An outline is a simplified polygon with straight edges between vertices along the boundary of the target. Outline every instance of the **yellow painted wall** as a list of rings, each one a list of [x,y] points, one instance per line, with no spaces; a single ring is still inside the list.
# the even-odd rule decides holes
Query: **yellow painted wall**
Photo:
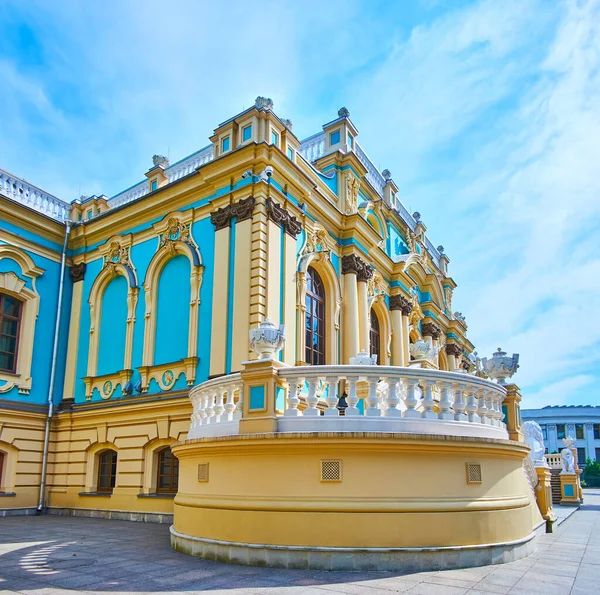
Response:
[[[234,302],[232,344],[231,348],[232,352],[231,371],[238,371],[242,369],[242,362],[249,360],[249,353],[248,340],[250,324],[250,305],[249,301],[250,289],[251,248],[252,236],[252,223],[250,219],[236,224],[236,232],[234,265],[235,269],[234,280]]]
[[[225,373],[228,314],[227,308],[228,300],[230,228],[225,228],[215,232],[214,280],[212,302],[211,356],[210,361],[210,376]]]
[[[174,447],[181,466],[180,489],[175,501],[175,531],[204,538],[247,543],[343,547],[416,547],[498,543],[527,537],[542,520],[522,469],[522,461],[528,450],[507,441],[466,440],[462,442],[423,437],[412,439],[396,436],[319,437],[291,434],[252,440],[242,438],[215,442],[192,442]],[[322,459],[342,460],[343,480],[339,483],[320,482],[320,463]],[[466,484],[466,462],[478,462],[482,465],[483,482],[479,485]],[[209,463],[209,482],[197,482],[198,463]]]

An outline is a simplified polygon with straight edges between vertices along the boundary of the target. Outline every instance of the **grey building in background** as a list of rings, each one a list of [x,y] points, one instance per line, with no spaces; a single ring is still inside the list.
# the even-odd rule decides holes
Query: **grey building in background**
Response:
[[[583,466],[588,458],[594,460],[600,461],[600,406],[566,406],[547,406],[541,409],[535,409],[521,410],[522,421],[535,421],[541,426],[547,453],[559,452],[564,447],[562,439],[570,435],[577,439],[578,465]]]

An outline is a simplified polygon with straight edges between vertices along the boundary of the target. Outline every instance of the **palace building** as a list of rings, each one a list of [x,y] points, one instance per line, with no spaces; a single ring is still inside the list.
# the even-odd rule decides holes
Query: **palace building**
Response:
[[[431,242],[421,215],[405,210],[389,170],[379,172],[358,142],[358,131],[344,108],[316,134],[300,142],[288,121],[277,116],[269,99],[258,97],[254,106],[218,125],[206,147],[174,164],[157,155],[140,182],[114,197],[90,196],[68,203],[0,169],[0,515],[43,512],[172,523],[172,547],[194,555],[242,563],[321,568],[394,568],[426,563],[435,568],[507,561],[530,553],[547,511],[539,509],[525,461],[529,451],[520,432],[519,389],[498,372],[493,383],[474,354],[463,315],[453,311],[449,257]],[[416,551],[429,561],[415,562]],[[501,351],[493,361],[508,360]]]

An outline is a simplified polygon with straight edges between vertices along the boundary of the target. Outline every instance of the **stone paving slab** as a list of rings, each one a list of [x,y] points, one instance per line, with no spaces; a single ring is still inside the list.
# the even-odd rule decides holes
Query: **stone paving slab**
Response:
[[[168,527],[164,525],[74,517],[40,516],[0,517],[0,595],[159,595],[168,593],[191,595],[198,593],[213,595],[389,595],[393,593],[416,595],[579,595],[600,594],[600,490],[585,490],[585,504],[561,523],[554,533],[539,537],[536,552],[527,558],[503,565],[429,572],[338,572],[273,569],[231,565],[191,558],[170,549]]]

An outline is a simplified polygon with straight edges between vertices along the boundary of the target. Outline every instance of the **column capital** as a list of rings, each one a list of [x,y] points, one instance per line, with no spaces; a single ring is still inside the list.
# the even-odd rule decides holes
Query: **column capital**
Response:
[[[457,344],[446,344],[445,349],[447,355],[451,355],[456,357],[460,357],[462,353],[462,348]]]
[[[435,341],[439,338],[441,334],[441,328],[437,325],[431,322],[426,323],[422,324],[422,336],[431,336]]]
[[[74,265],[70,268],[70,275],[74,283],[76,283],[84,280],[86,269],[86,263],[82,262],[82,263]]]
[[[363,260],[355,254],[349,254],[342,257],[342,274],[347,274],[352,273],[356,274],[359,281],[368,281],[373,275],[373,269]]]
[[[412,309],[412,305],[410,301],[406,298],[399,294],[391,295],[389,299],[390,307],[391,310],[402,310],[402,315],[406,316],[410,315]]]
[[[284,208],[278,203],[274,202],[271,198],[267,198],[266,203],[266,209],[268,218],[282,228],[287,233],[294,238],[302,231],[302,223],[293,216]]]

